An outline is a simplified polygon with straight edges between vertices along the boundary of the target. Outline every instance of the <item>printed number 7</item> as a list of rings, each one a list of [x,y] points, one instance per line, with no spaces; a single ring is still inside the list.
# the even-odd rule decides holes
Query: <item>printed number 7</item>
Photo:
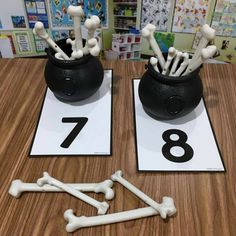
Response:
[[[60,146],[63,148],[68,148],[75,139],[85,125],[87,123],[88,119],[87,117],[66,117],[62,118],[62,123],[77,123],[76,125],[69,134]]]

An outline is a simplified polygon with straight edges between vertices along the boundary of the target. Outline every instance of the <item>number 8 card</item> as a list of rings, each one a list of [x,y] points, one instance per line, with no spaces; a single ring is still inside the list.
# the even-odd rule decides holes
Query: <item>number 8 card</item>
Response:
[[[135,132],[138,170],[141,171],[225,171],[225,170],[218,147],[203,100],[199,104],[194,111],[181,118],[167,121],[159,121],[152,118],[146,114],[143,108],[138,95],[138,86],[140,80],[134,78],[133,83],[134,109],[135,123]]]

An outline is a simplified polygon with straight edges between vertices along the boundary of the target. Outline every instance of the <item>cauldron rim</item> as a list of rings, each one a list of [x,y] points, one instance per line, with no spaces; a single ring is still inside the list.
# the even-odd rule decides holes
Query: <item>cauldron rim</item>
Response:
[[[55,51],[50,47],[48,48],[45,49],[46,54],[47,52],[48,58],[54,65],[61,67],[75,66],[81,65],[86,63],[89,59],[93,57],[91,54],[85,55],[82,58],[74,60],[61,60],[56,58],[55,55]],[[68,44],[66,42],[67,38],[65,39],[63,39],[56,41],[56,44],[63,50]],[[69,56],[67,52],[66,54]]]
[[[151,76],[152,77],[157,80],[163,83],[170,84],[180,83],[184,83],[190,80],[192,80],[198,77],[198,75],[202,66],[201,66],[197,69],[185,76],[181,76],[177,77],[172,76],[164,75],[155,71],[153,67],[150,63],[150,60],[149,60],[147,65],[146,66],[148,72]]]

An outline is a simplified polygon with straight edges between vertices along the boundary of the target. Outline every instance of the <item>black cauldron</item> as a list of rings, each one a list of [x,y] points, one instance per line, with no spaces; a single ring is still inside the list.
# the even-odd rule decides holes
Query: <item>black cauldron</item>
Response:
[[[56,98],[63,102],[75,102],[86,99],[97,91],[101,85],[103,80],[104,73],[102,65],[99,59],[89,54],[84,56],[80,59],[74,60],[60,60],[54,57],[55,53],[52,48],[48,48],[44,51],[46,51],[48,58],[44,73],[46,82],[51,91],[53,92]],[[66,44],[66,38],[55,43],[69,56],[72,54],[71,45]]]
[[[199,103],[201,99],[203,92],[203,88],[201,80],[199,74],[200,69],[194,71],[188,75],[179,77],[176,77],[164,75],[155,71],[150,63],[146,67],[147,70],[144,74],[140,81],[138,90],[140,99],[144,109],[147,114],[153,118],[159,120],[170,120],[181,117],[187,114],[193,110]]]

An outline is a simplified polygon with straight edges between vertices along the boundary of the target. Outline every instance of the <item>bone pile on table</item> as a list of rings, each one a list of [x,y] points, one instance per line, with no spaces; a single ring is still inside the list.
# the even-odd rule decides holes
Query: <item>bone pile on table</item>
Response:
[[[177,212],[172,198],[164,196],[161,203],[156,202],[132,184],[122,177],[122,171],[120,170],[111,175],[111,180],[109,179],[99,183],[79,183],[81,184],[64,183],[52,177],[46,172],[43,173],[43,177],[38,179],[36,183],[24,183],[19,179],[12,181],[9,191],[9,194],[14,197],[19,198],[23,192],[65,192],[97,208],[97,212],[98,216],[94,216],[88,217],[84,216],[78,217],[73,214],[73,210],[69,209],[64,212],[64,218],[68,222],[66,226],[66,232],[72,232],[80,228],[89,227],[114,223],[132,220],[160,214],[161,218],[165,219],[175,214]],[[109,203],[97,201],[82,192],[87,192],[104,193],[107,200],[110,200],[114,198],[114,192],[112,188],[114,181],[118,182],[133,193],[147,204],[150,206],[116,213],[113,213],[105,215],[109,207]]]
[[[205,23],[200,30],[202,35],[199,43],[197,48],[192,58],[190,60],[188,52],[182,52],[172,47],[169,48],[167,57],[166,61],[159,47],[159,46],[154,37],[154,33],[157,28],[152,24],[147,24],[142,30],[142,37],[146,39],[153,51],[155,56],[150,58],[150,63],[155,71],[159,73],[173,77],[179,77],[188,75],[192,72],[196,70],[208,59],[212,57],[216,54],[217,50],[216,45],[207,46],[214,40],[215,36],[215,30]]]
[[[74,29],[75,39],[73,40],[69,38],[66,41],[66,43],[71,45],[72,49],[72,53],[71,53],[70,57],[50,38],[44,27],[43,23],[39,21],[35,23],[33,31],[34,34],[46,41],[49,46],[56,52],[55,57],[60,60],[74,60],[82,58],[85,55],[91,54],[93,56],[98,56],[100,52],[100,48],[97,40],[94,36],[96,29],[100,27],[100,21],[99,17],[94,15],[89,18],[85,20],[84,26],[88,30],[88,34],[86,44],[83,48],[82,38],[81,27],[81,22],[84,16],[84,12],[81,6],[74,6],[70,5],[67,10],[68,14],[72,17],[74,24]]]

